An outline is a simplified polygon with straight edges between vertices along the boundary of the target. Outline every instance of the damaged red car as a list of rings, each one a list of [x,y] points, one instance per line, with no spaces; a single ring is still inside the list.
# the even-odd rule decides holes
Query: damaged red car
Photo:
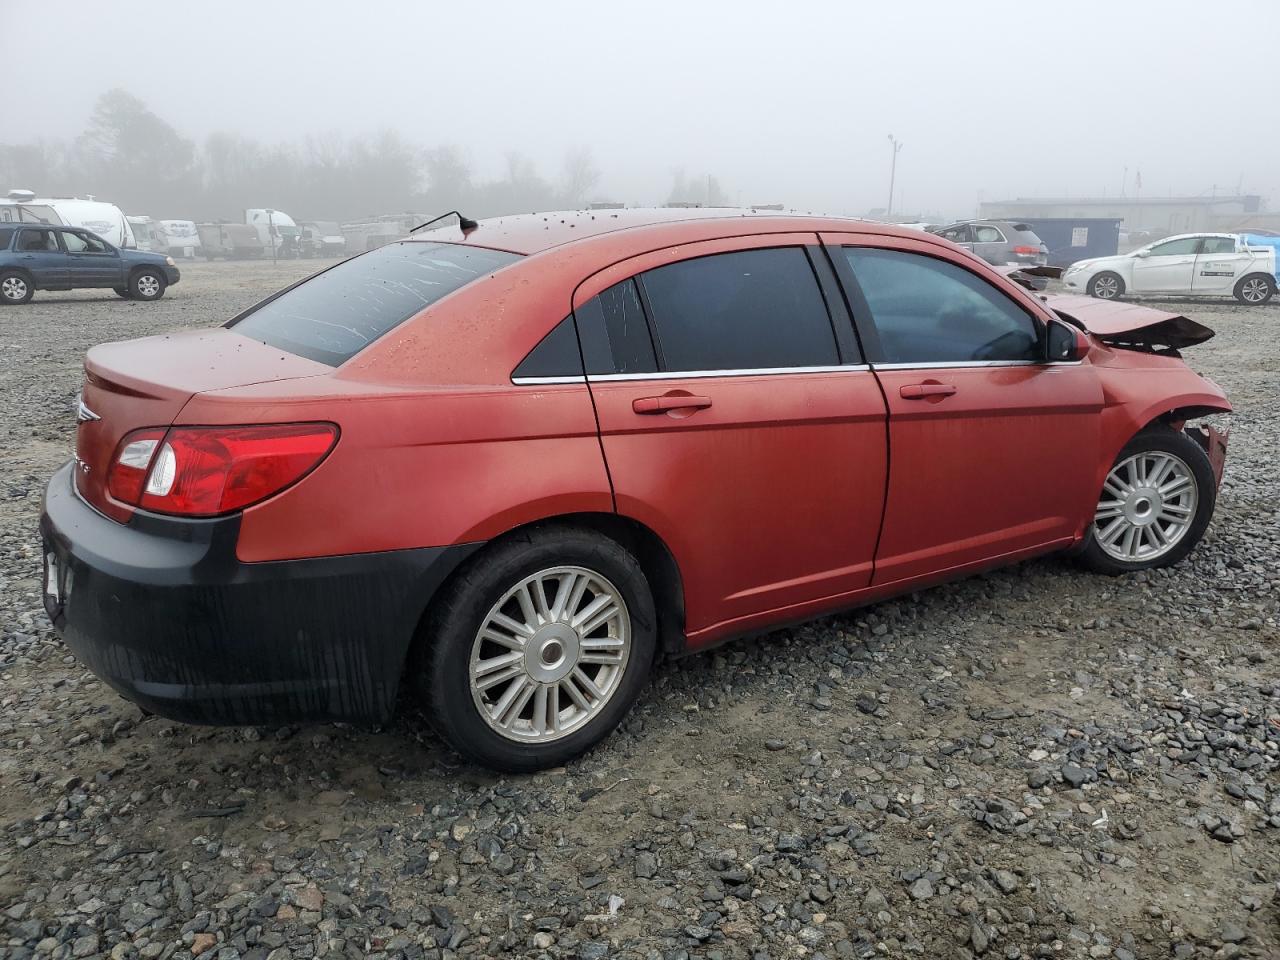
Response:
[[[1072,550],[1091,569],[1113,574],[1176,563],[1199,542],[1213,513],[1227,438],[1201,420],[1231,410],[1221,389],[1186,366],[1177,351],[1213,335],[1193,320],[1132,305],[1038,295],[944,239],[874,223],[794,216],[634,210],[511,217],[438,228],[345,261],[254,306],[221,328],[101,345],[86,356],[75,457],[49,481],[42,516],[46,609],[65,642],[102,680],[149,711],[194,723],[244,724],[307,720],[386,721],[400,696],[421,706],[447,742],[477,762],[513,772],[560,764],[605,737],[640,694],[654,660],[1047,553]]]

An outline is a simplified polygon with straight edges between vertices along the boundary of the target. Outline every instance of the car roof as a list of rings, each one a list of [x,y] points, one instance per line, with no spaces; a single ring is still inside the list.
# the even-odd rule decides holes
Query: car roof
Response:
[[[730,234],[809,232],[860,232],[918,238],[919,231],[879,222],[785,211],[763,211],[746,208],[631,208],[618,210],[572,210],[498,217],[479,221],[477,227],[464,232],[455,223],[428,229],[412,235],[409,240],[472,244],[527,255],[594,238],[626,232],[662,233],[662,243],[705,238],[707,224],[722,221]]]

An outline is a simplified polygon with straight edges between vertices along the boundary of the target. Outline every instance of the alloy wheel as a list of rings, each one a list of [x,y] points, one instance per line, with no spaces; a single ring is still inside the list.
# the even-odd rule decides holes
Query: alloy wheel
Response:
[[[619,589],[602,575],[581,566],[559,566],[539,571],[511,587],[488,612],[472,644],[469,677],[473,703],[490,728],[510,741],[544,743],[563,738],[599,715],[620,686],[631,652],[631,623],[626,603]]]
[[[1093,294],[1096,298],[1105,299],[1114,299],[1118,294],[1118,282],[1116,278],[1112,276],[1104,276],[1096,279],[1093,284]]]
[[[20,301],[26,297],[28,291],[28,287],[26,283],[21,277],[13,276],[5,277],[0,287],[0,291],[6,299]]]
[[[1124,562],[1144,562],[1161,556],[1173,549],[1189,531],[1196,515],[1199,493],[1196,479],[1190,467],[1180,458],[1167,452],[1151,451],[1133,455],[1118,463],[1107,476],[1095,515],[1094,535],[1100,548],[1112,559]]]
[[[1241,287],[1241,296],[1247,303],[1260,303],[1266,300],[1270,291],[1266,280],[1257,277],[1246,280]]]
[[[159,290],[160,284],[157,278],[149,274],[138,277],[137,286],[139,294],[146,298],[150,298],[156,296]]]

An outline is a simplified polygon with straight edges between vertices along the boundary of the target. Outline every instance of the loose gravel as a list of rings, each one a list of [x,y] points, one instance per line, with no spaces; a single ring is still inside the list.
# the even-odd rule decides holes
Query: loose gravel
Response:
[[[37,516],[44,481],[70,453],[82,354],[92,343],[217,323],[315,264],[198,264],[157,304],[137,304],[90,292],[40,296],[28,307],[0,309],[0,444],[0,957],[279,959],[321,957],[813,958],[890,957],[1231,957],[1280,955],[1280,306],[1244,308],[1228,302],[1176,305],[1219,331],[1216,340],[1188,352],[1191,365],[1221,382],[1236,404],[1227,477],[1207,540],[1177,569],[1114,579],[1088,575],[1060,558],[1040,560],[660,666],[641,703],[610,741],[570,767],[519,779],[464,766],[408,708],[383,732],[339,726],[209,729],[147,717],[87,673],[52,634],[41,607]]]

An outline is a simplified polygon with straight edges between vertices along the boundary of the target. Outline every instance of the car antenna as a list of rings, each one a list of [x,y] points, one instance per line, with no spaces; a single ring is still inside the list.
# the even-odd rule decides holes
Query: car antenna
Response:
[[[414,233],[450,216],[457,216],[459,228],[465,233],[478,227],[478,222],[467,217],[456,210],[452,210],[412,228],[409,232]]]

